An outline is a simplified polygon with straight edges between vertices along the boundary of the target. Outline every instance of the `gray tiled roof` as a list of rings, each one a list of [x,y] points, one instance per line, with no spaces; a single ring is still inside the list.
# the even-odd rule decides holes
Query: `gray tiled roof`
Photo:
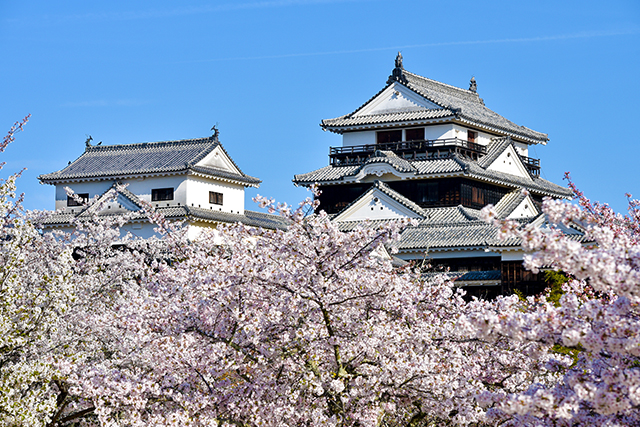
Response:
[[[479,219],[479,210],[464,207],[460,205],[452,207],[424,208],[424,211],[426,219],[421,224],[436,223],[453,223]]]
[[[88,146],[81,156],[62,170],[39,176],[41,182],[50,183],[87,179],[110,179],[138,175],[170,173],[179,173],[193,171],[225,179],[230,179],[254,186],[262,181],[258,179],[247,175],[241,172],[238,174],[214,168],[196,166],[196,164],[217,147],[224,149],[216,137],[209,137],[196,139],[117,145]]]
[[[288,226],[286,220],[279,216],[258,212],[245,210],[244,215],[184,206],[168,206],[155,209],[168,219],[175,220],[180,220],[184,219],[193,220],[201,220],[209,222],[234,223],[238,222],[255,227],[260,227],[270,229],[284,229]],[[56,212],[47,218],[43,225],[48,226],[64,226],[70,224],[71,220],[75,218],[90,220],[91,216],[87,212],[79,213]],[[103,210],[98,216],[102,217],[118,215],[120,212],[116,211],[112,212]],[[135,220],[147,219],[146,215],[141,211],[131,218]]]
[[[449,158],[421,160],[410,162],[404,159],[397,158],[412,165],[415,178],[428,178],[440,175],[464,176],[509,187],[524,188],[538,195],[570,198],[572,194],[571,190],[538,177],[527,178],[492,170],[488,170],[479,165],[479,161],[468,159],[454,152]],[[295,175],[293,181],[299,185],[310,185],[314,183],[336,183],[347,182],[358,174],[365,165],[334,166],[330,165],[323,168],[304,174]],[[388,163],[395,167],[386,157],[375,161]],[[399,171],[406,173],[413,172],[405,168]],[[509,145],[500,144],[504,148]]]
[[[449,109],[443,107],[438,109],[426,109],[415,111],[387,112],[379,114],[354,116],[351,114],[332,119],[326,119],[322,121],[322,126],[327,128],[377,124],[392,123],[409,121],[415,121],[435,119],[439,119],[447,117],[454,117],[454,113]]]
[[[466,162],[456,155],[452,155],[450,158],[422,160],[413,163],[417,170],[417,174],[423,175],[436,174],[443,174],[459,172],[463,172],[465,168]]]
[[[495,209],[496,213],[499,218],[505,218],[509,216],[522,202],[527,196],[520,190],[515,190],[502,197],[502,199],[495,205]],[[531,212],[532,216],[537,216],[539,213],[536,208],[535,212]]]
[[[477,161],[481,167],[485,168],[491,165],[504,151],[508,146],[513,144],[510,138],[506,137],[502,138],[493,138],[487,147],[487,153]]]
[[[473,123],[481,124],[523,137],[544,143],[548,140],[548,135],[516,124],[487,108],[476,92],[455,87],[405,71],[410,87],[436,104],[456,109],[460,109],[459,116]]]
[[[473,271],[467,272],[461,276],[458,277],[454,280],[459,281],[478,281],[497,280],[501,279],[501,270],[491,270],[489,271]]]
[[[330,165],[308,173],[295,175],[293,180],[296,184],[305,185],[309,185],[318,182],[325,182],[340,181],[356,175],[364,167],[360,165],[334,166]],[[412,162],[402,159],[413,166],[413,171],[407,168],[398,171],[405,172],[413,172],[417,175],[440,174],[462,172],[464,169],[460,161],[454,158],[448,158],[444,159],[436,159]],[[376,160],[379,162],[384,161],[394,166],[389,160]]]
[[[328,182],[341,180],[345,177],[356,175],[356,171],[360,170],[360,165],[333,166],[329,165],[311,172],[295,175],[293,181],[294,183],[302,185],[310,185],[317,182]]]
[[[201,208],[189,207],[185,207],[189,217],[195,219],[200,219],[208,221],[223,222],[227,222],[231,223],[238,222],[256,227],[275,229],[283,229],[287,228],[287,220],[280,216],[261,212],[244,210],[244,215],[228,213]]]
[[[482,221],[467,221],[465,222],[441,223],[421,224],[414,227],[409,227],[402,233],[400,242],[398,246],[399,250],[414,250],[444,248],[461,247],[483,247],[487,246],[488,242],[493,240],[497,234],[497,229],[491,224],[486,223]]]
[[[407,122],[450,117],[470,124],[505,133],[514,137],[521,138],[533,143],[546,143],[548,135],[516,124],[510,121],[486,107],[483,101],[476,92],[459,88],[439,82],[402,70],[407,82],[399,82],[438,106],[442,109],[434,109],[426,108],[418,110],[391,112],[384,112],[380,114],[361,116],[355,114],[367,105],[384,90],[389,86],[389,84],[368,101],[352,113],[333,119],[323,120],[321,124],[323,128],[339,132],[341,127],[369,125],[397,122]]]
[[[367,165],[375,163],[386,163],[390,165],[400,172],[415,172],[417,171],[416,167],[412,165],[412,163],[405,159],[398,157],[394,152],[390,151],[376,151],[373,156],[365,160],[364,164],[360,167],[358,171]]]
[[[467,167],[465,174],[474,178],[502,185],[514,186],[524,188],[530,191],[541,195],[545,195],[568,198],[571,198],[573,194],[570,189],[558,185],[539,177],[532,177],[531,180],[526,178],[498,171],[482,169],[475,161],[466,161]]]

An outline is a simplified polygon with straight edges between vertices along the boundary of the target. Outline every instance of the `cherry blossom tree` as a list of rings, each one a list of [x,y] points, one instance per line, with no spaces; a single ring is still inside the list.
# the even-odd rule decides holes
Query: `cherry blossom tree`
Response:
[[[511,394],[501,391],[485,394],[487,405],[493,404],[492,413],[496,420],[506,420],[515,425],[640,425],[640,248],[639,201],[630,200],[628,216],[617,214],[606,205],[591,202],[569,181],[579,205],[551,199],[544,200],[543,209],[551,226],[547,228],[521,227],[510,221],[499,223],[502,237],[520,237],[524,249],[530,253],[525,259],[525,266],[535,272],[546,266],[567,273],[572,279],[562,287],[564,292],[559,304],[548,302],[544,296],[532,297],[524,304],[513,297],[499,297],[496,307],[486,306],[479,310],[474,308],[465,318],[470,331],[477,331],[472,335],[487,340],[508,338],[520,342],[560,346],[573,350],[576,360],[563,374],[561,380],[551,386],[534,382],[524,393]],[[588,244],[583,244],[562,233],[561,227],[578,226],[584,230]],[[484,212],[490,220],[494,215],[490,207]],[[496,310],[500,304],[504,309]]]
[[[324,212],[312,214],[317,204],[309,198],[296,209],[259,197],[257,202],[288,219],[287,230],[265,230],[238,224],[222,225],[191,242],[180,225],[169,222],[148,206],[144,209],[162,237],[142,241],[120,231],[127,217],[99,218],[100,205],[86,208],[95,214],[91,221],[76,223],[73,234],[39,231],[46,213],[22,211],[13,176],[0,186],[0,426],[208,426],[213,425],[280,426],[563,425],[638,425],[640,373],[638,331],[638,203],[632,200],[629,217],[616,216],[606,205],[592,204],[578,192],[580,206],[547,199],[543,206],[551,227],[538,229],[509,222],[499,224],[502,237],[520,237],[528,254],[524,263],[534,271],[551,266],[571,276],[558,305],[539,295],[523,301],[514,296],[465,302],[462,291],[442,277],[427,281],[410,267],[393,268],[389,255],[408,221],[377,226],[365,222],[353,232],[340,232]],[[593,244],[584,245],[568,237],[552,224],[579,225]],[[17,123],[5,139],[4,148],[24,123]],[[563,347],[575,357],[556,351]]]
[[[223,226],[190,242],[182,229],[146,207],[148,217],[157,224],[162,239],[139,240],[120,232],[126,217],[78,222],[74,234],[38,231],[46,213],[22,212],[13,177],[4,184],[1,203],[4,214],[0,259],[2,278],[2,347],[0,419],[4,425],[66,426],[215,425],[424,425],[429,423],[478,426],[488,414],[476,397],[489,390],[522,391],[534,381],[551,384],[557,374],[545,367],[548,356],[544,345],[521,345],[504,338],[489,342],[470,337],[457,323],[469,308],[461,293],[443,278],[429,283],[410,269],[393,269],[388,254],[406,223],[389,224],[379,229],[366,224],[351,233],[340,232],[325,214],[304,215],[316,205],[309,199],[296,211],[263,198],[258,201],[289,219],[288,230],[262,230],[238,224]],[[100,205],[87,208],[99,213]]]
[[[0,426],[43,426],[66,425],[92,414],[95,409],[92,402],[72,393],[69,378],[77,367],[103,357],[107,348],[95,340],[100,327],[86,323],[87,314],[98,309],[102,299],[95,297],[108,289],[114,289],[122,275],[130,276],[135,271],[137,258],[114,249],[114,242],[121,241],[119,228],[121,221],[96,221],[86,224],[78,224],[78,230],[71,235],[55,232],[43,233],[40,225],[49,214],[45,212],[25,212],[21,206],[23,195],[16,195],[16,181],[19,173],[0,183]],[[28,120],[28,116],[12,127],[0,146],[3,151]]]
[[[20,172],[0,182],[0,425],[43,426],[47,421],[47,414],[54,413],[56,406],[56,381],[62,374],[55,366],[51,351],[64,327],[61,320],[74,298],[73,286],[66,280],[70,275],[70,254],[50,236],[39,233],[32,220],[38,215],[25,215],[21,207],[22,196],[16,194],[16,179],[20,176]],[[4,150],[28,120],[28,116],[11,127],[0,146],[0,152]]]
[[[206,233],[192,243],[178,230],[169,230],[163,240],[129,252],[139,262],[118,261],[117,269],[131,274],[118,274],[118,280],[99,280],[105,287],[80,322],[108,349],[109,355],[69,367],[73,393],[91,401],[101,425],[296,425],[378,426],[383,425],[480,425],[488,414],[476,397],[489,390],[524,391],[533,381],[550,385],[557,378],[556,367],[549,369],[547,347],[541,344],[521,344],[505,338],[488,341],[470,337],[458,324],[470,305],[462,299],[462,292],[443,279],[428,283],[410,269],[394,270],[387,253],[407,222],[374,227],[367,223],[353,232],[341,233],[324,213],[304,216],[305,209],[313,209],[315,203],[308,199],[296,211],[260,197],[261,204],[289,219],[288,230],[262,230],[238,224],[218,227],[216,238]]]

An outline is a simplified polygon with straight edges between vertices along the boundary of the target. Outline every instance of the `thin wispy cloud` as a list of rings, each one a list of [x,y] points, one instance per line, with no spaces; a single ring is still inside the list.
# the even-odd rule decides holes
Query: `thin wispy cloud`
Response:
[[[369,2],[382,0],[273,0],[269,1],[244,2],[232,2],[214,5],[209,5],[193,7],[188,6],[170,9],[150,9],[112,12],[108,11],[76,14],[34,16],[27,18],[19,18],[7,19],[6,22],[21,22],[28,21],[41,23],[58,24],[71,21],[119,21],[152,19],[183,16],[218,13],[247,10],[278,8],[297,6],[348,3]]]
[[[398,51],[405,49],[417,48],[472,45],[525,43],[557,41],[576,39],[582,39],[619,36],[640,34],[640,28],[625,30],[602,31],[582,32],[569,34],[516,38],[488,39],[481,40],[449,41],[418,44],[390,46],[358,49],[325,51],[292,53],[269,55],[214,58],[171,62],[174,63],[193,63],[244,60],[277,59],[284,58],[347,54],[362,53],[393,50]]]
[[[148,103],[147,101],[135,99],[127,99],[109,100],[102,99],[98,100],[92,100],[72,102],[67,102],[60,105],[62,107],[68,107],[72,108],[83,107],[89,108],[94,107],[105,107],[122,106],[126,107],[129,106],[138,106],[143,105]]]

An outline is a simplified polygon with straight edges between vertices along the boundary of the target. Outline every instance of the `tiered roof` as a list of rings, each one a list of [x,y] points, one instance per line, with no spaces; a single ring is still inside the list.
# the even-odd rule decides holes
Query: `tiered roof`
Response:
[[[257,178],[244,174],[230,158],[215,135],[210,137],[193,139],[141,143],[121,145],[87,146],[84,153],[76,160],[60,171],[42,175],[38,178],[44,183],[55,184],[61,182],[67,182],[93,180],[114,180],[143,175],[168,175],[188,173],[198,174],[239,183],[244,185],[257,187],[261,181]],[[218,147],[223,151],[238,172],[206,166],[197,164]]]
[[[570,190],[539,177],[523,177],[489,169],[492,161],[510,145],[497,141],[489,149],[489,153],[485,156],[476,161],[457,153],[452,153],[446,158],[411,161],[400,158],[392,152],[378,152],[377,156],[371,157],[359,165],[330,165],[308,173],[295,175],[293,180],[295,184],[304,186],[316,183],[325,185],[355,182],[359,172],[372,163],[387,163],[406,179],[423,179],[449,177],[466,177],[508,187],[524,188],[537,195],[569,198],[572,194]]]
[[[356,128],[363,128],[391,124],[430,122],[435,120],[465,123],[484,130],[502,135],[507,135],[531,144],[545,144],[548,140],[548,135],[514,123],[486,107],[473,86],[467,90],[426,78],[404,70],[400,56],[400,62],[396,61],[396,66],[385,87],[379,92],[353,112],[337,118],[323,120],[321,125],[324,129],[339,133]],[[376,114],[364,115],[359,113],[390,86],[396,84],[400,84],[409,89],[429,102],[429,106],[425,107],[404,108],[390,111],[382,111]],[[435,104],[435,108],[430,108],[431,104]]]
[[[96,213],[99,217],[118,216],[126,213],[132,215],[131,221],[145,221],[149,218],[143,208],[144,202],[129,190],[122,187],[120,183],[114,183],[111,188],[101,195],[95,203],[80,208],[78,212],[59,211],[47,217],[43,225],[51,227],[60,226],[68,226],[74,220],[90,220]],[[213,223],[241,223],[252,226],[273,229],[286,229],[287,221],[283,218],[276,215],[246,210],[241,214],[237,214],[191,206],[172,206],[154,208],[166,218],[172,220],[182,220]],[[120,207],[115,209],[103,209],[97,212],[96,211],[107,199],[112,196],[111,192],[115,192],[114,198],[120,203]]]

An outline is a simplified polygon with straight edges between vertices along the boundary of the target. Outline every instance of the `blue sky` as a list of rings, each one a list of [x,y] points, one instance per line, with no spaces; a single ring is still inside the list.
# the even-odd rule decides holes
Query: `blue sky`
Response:
[[[82,153],[87,134],[106,145],[208,136],[217,122],[223,145],[244,172],[264,180],[260,189],[247,191],[247,208],[254,209],[249,198],[258,193],[294,204],[308,194],[290,183],[293,176],[327,165],[329,147],[341,144],[341,136],[321,131],[319,121],[351,112],[383,87],[400,50],[408,71],[466,89],[472,75],[478,80],[478,91],[488,107],[516,123],[549,134],[549,145],[533,147],[529,156],[542,159],[542,177],[561,184],[564,171],[570,171],[576,183],[592,199],[610,203],[617,211],[626,211],[626,191],[640,197],[640,1],[537,1],[525,2],[333,0],[128,2],[44,1],[13,2],[0,0],[0,43],[6,59],[2,70],[0,117],[5,130],[28,113],[33,114],[30,123],[1,157],[7,164],[1,175],[27,167],[18,185],[29,209],[53,209],[54,187],[39,185],[37,175],[61,169]]]

